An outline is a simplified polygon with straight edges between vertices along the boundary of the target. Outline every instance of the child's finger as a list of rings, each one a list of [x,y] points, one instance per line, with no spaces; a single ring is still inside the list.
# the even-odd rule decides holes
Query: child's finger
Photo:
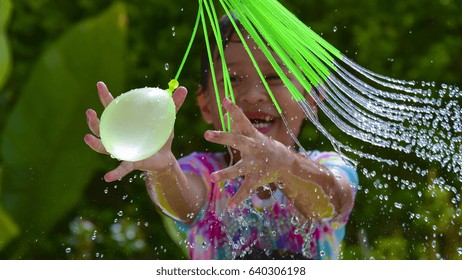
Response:
[[[209,130],[205,132],[204,136],[207,141],[228,146],[241,151],[241,152],[245,152],[249,151],[250,146],[252,145],[253,139],[241,134],[232,133],[220,131],[211,131]]]
[[[104,154],[108,154],[103,145],[102,144],[101,140],[90,134],[86,134],[84,138],[85,143],[92,149],[97,152],[100,153]]]
[[[88,125],[93,134],[94,134],[99,137],[100,135],[100,131],[99,120],[95,111],[91,109],[89,109],[86,111],[87,123]]]
[[[118,180],[131,172],[135,169],[134,163],[132,162],[127,161],[123,161],[118,167],[111,171],[105,174],[104,179],[107,182],[112,182]]]
[[[215,183],[220,181],[229,180],[245,175],[245,170],[244,166],[241,161],[234,165],[226,168],[219,171],[213,172],[210,176],[211,181]]]
[[[256,130],[252,124],[239,107],[235,104],[229,99],[228,98],[224,98],[222,102],[223,106],[229,114],[230,115],[232,120],[233,128],[246,135],[253,135],[256,131]]]
[[[100,82],[97,83],[97,86],[99,98],[105,109],[109,104],[114,99],[107,87],[104,83],[100,81]]]
[[[184,87],[178,87],[173,93],[172,97],[174,101],[176,109],[176,113],[179,110],[184,102],[187,95],[187,89]]]
[[[254,179],[251,178],[253,177],[247,176],[246,177],[244,181],[235,194],[231,199],[228,204],[229,208],[233,209],[240,203],[248,198],[252,189],[256,189],[258,186],[258,180]]]

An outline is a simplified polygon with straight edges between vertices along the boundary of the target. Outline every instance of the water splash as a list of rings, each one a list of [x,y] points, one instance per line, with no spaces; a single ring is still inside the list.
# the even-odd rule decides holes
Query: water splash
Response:
[[[345,57],[342,61],[349,69],[344,68],[340,62],[335,60],[334,64],[338,71],[331,74],[323,85],[317,87],[313,92],[312,96],[321,110],[336,127],[349,136],[381,149],[391,149],[406,154],[411,154],[430,164],[437,163],[448,172],[452,172],[459,175],[458,179],[462,183],[462,153],[461,149],[462,139],[462,125],[460,99],[462,94],[457,87],[444,85],[438,87],[433,83],[422,83],[420,87],[413,81],[398,80],[379,75],[363,68]],[[348,145],[334,138],[316,118],[314,112],[306,101],[300,101],[300,105],[308,118],[331,142],[335,150],[342,154],[345,151],[363,158],[371,159],[391,165],[404,167],[406,163],[383,157],[383,153],[379,155],[357,150],[353,145]],[[422,170],[414,170],[419,174]]]
[[[219,1],[225,10],[231,10],[268,58],[270,62],[274,61],[273,52],[281,59],[284,64],[311,94],[321,112],[322,122],[314,109],[294,88],[278,65],[272,63],[308,119],[347,163],[357,168],[372,184],[358,187],[367,198],[373,187],[377,196],[370,199],[380,200],[382,215],[396,211],[405,211],[409,208],[406,201],[394,200],[392,190],[411,190],[418,211],[407,213],[413,223],[431,225],[447,216],[432,217],[432,211],[421,206],[424,202],[431,204],[434,200],[449,201],[448,214],[437,215],[453,215],[446,225],[460,226],[460,216],[449,212],[460,213],[462,172],[462,150],[461,91],[455,86],[425,82],[410,81],[395,79],[375,73],[358,65],[346,57],[308,28],[277,2],[273,0],[232,1]],[[201,18],[206,30],[207,14],[210,22],[217,23],[212,0],[200,1],[199,11],[190,45],[193,40],[198,24]],[[439,250],[437,236],[431,236],[442,230],[440,226],[424,237],[429,249]],[[303,153],[304,147],[289,129],[290,134]],[[178,79],[188,50],[175,78]],[[440,252],[433,252],[436,259],[442,256]],[[375,166],[362,165],[371,161]],[[410,226],[402,226],[404,232]],[[218,44],[219,53],[223,52]],[[222,64],[227,65],[223,57]],[[262,76],[262,83],[267,87]],[[269,96],[274,97],[269,89]],[[335,25],[334,32],[339,29]],[[277,102],[273,100],[278,109]]]

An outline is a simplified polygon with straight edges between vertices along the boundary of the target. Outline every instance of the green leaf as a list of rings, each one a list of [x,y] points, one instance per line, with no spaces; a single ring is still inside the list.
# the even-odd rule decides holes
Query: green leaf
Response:
[[[85,112],[87,108],[103,109],[97,97],[96,83],[101,80],[106,82],[113,92],[121,92],[124,74],[124,57],[126,33],[126,11],[122,4],[116,3],[100,15],[76,25],[47,49],[39,59],[29,79],[26,83],[20,97],[7,122],[4,133],[2,149],[4,163],[2,199],[5,208],[22,229],[27,238],[40,239],[58,220],[69,212],[82,197],[83,191],[96,170],[102,167],[104,157],[96,153],[84,144],[83,137],[88,131],[85,120]]]
[[[11,8],[11,4],[9,0],[0,0],[0,90],[7,78],[10,68],[11,56],[6,34],[6,26],[8,22]],[[19,231],[18,227],[11,218],[4,210],[0,203],[0,251],[14,238],[16,237]],[[2,170],[0,167],[0,177],[1,179]],[[0,192],[1,190],[1,183],[0,185]]]
[[[11,4],[9,0],[0,0],[0,88],[2,87],[6,79],[10,69],[11,58],[10,51],[7,39],[6,32],[6,26],[8,22],[11,8]]]
[[[18,235],[19,231],[19,229],[12,219],[11,218],[4,210],[0,204],[0,251],[14,238]]]

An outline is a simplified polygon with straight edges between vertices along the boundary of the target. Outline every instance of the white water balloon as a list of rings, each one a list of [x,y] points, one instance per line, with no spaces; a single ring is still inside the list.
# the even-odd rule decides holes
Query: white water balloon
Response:
[[[146,87],[132,90],[122,94],[113,100],[106,108],[101,116],[100,129],[101,140],[106,150],[114,157],[120,160],[131,161],[137,161],[145,159],[158,152],[168,139],[173,129],[176,114],[174,102],[170,94],[163,89]]]

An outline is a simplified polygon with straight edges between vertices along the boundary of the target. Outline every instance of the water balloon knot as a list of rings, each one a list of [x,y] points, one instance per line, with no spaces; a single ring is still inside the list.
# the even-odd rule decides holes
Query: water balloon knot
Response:
[[[169,88],[166,90],[171,94],[172,94],[174,90],[178,88],[179,87],[179,83],[176,79],[172,79],[168,84]]]

